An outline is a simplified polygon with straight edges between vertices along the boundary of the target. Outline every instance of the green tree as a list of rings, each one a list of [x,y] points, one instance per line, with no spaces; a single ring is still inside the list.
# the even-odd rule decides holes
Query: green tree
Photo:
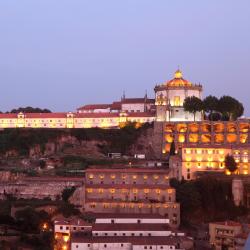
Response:
[[[226,169],[227,169],[232,173],[236,171],[237,169],[237,164],[233,156],[232,156],[228,154],[227,156],[226,154],[225,161],[225,165]]]
[[[223,96],[219,99],[218,108],[218,109],[221,113],[224,118],[225,116],[225,119],[234,120],[243,115],[244,111],[244,109],[243,105],[239,101],[234,98],[230,96]]]
[[[184,110],[187,112],[192,113],[194,116],[194,120],[195,122],[195,117],[197,112],[199,112],[203,110],[203,104],[202,100],[197,97],[193,96],[185,98],[183,106],[184,106]]]
[[[217,97],[209,95],[209,96],[206,97],[203,101],[203,108],[205,112],[209,113],[209,117],[212,121],[213,117],[213,113],[218,110],[219,100]]]
[[[9,112],[12,113],[17,113],[21,112],[28,113],[50,113],[52,112],[48,109],[35,108],[28,106],[26,107],[20,107],[16,109],[13,109]]]

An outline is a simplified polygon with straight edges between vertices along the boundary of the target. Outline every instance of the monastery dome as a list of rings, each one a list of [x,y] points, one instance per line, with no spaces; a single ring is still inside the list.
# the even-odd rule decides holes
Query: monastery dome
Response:
[[[165,83],[169,87],[179,87],[192,86],[192,83],[186,80],[182,77],[182,72],[178,69],[175,73],[173,79]]]

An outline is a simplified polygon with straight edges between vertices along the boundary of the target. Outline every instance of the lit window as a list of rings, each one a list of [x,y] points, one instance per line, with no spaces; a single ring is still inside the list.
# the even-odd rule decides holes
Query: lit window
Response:
[[[89,179],[93,179],[94,177],[94,175],[93,174],[89,174]]]
[[[87,193],[92,193],[93,191],[93,189],[91,188],[87,188]]]

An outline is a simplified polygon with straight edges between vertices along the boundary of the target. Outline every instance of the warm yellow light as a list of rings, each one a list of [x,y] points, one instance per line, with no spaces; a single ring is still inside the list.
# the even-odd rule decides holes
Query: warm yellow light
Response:
[[[112,193],[115,193],[115,189],[110,189],[111,194]]]
[[[195,158],[198,160],[196,161],[200,161],[199,162],[203,159],[200,157]]]
[[[157,189],[155,190],[157,194],[160,194],[161,193],[160,189]]]
[[[168,194],[170,194],[174,191],[171,189],[166,190],[168,191]]]
[[[69,235],[64,235],[63,238],[64,242],[68,242],[69,240]]]
[[[208,154],[212,154],[212,150],[208,150]]]
[[[210,162],[214,159],[212,157],[208,157],[208,161]]]
[[[93,173],[92,175],[91,173],[89,176],[89,179],[93,179],[94,177]]]
[[[249,159],[245,158],[243,160],[244,163],[248,162],[248,160]]]
[[[222,154],[220,155],[224,154],[224,150],[219,150],[219,154]]]
[[[111,179],[115,179],[115,175],[113,173],[111,176]]]
[[[92,193],[93,191],[93,189],[91,188],[87,188],[87,193]]]
[[[149,189],[144,189],[144,193],[149,193]]]
[[[197,154],[201,154],[202,151],[199,149],[197,149]]]
[[[143,177],[145,180],[149,178],[147,177],[149,176],[145,175]]]
[[[139,191],[137,189],[133,189],[133,193],[137,193]]]
[[[158,175],[154,175],[154,179],[158,180],[157,179],[160,177]]]
[[[186,157],[186,161],[191,161],[192,158],[190,157]]]
[[[186,154],[190,154],[191,152],[191,150],[190,149],[186,149]]]
[[[247,175],[248,173],[247,169],[246,171],[245,169],[243,172],[244,175]]]

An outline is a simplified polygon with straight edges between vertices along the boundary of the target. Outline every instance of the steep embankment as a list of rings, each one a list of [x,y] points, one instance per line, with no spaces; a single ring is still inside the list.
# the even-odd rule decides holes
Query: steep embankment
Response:
[[[104,156],[109,152],[120,152],[127,155],[132,155],[135,153],[148,153],[152,156],[151,137],[153,132],[152,125],[146,124],[139,128],[135,128],[132,124],[121,129],[106,129],[106,130],[97,128],[85,129],[7,129],[0,132],[0,156],[3,158],[11,156],[23,156],[33,158],[37,158],[45,156],[50,156],[55,154],[82,155],[99,158]]]

